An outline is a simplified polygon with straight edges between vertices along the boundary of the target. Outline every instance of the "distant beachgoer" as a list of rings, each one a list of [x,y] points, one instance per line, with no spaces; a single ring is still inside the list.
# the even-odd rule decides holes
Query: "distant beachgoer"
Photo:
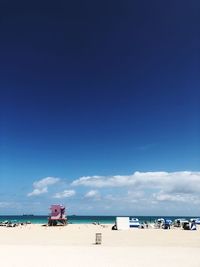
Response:
[[[197,224],[193,221],[191,224],[191,230],[197,230],[196,225]]]
[[[116,224],[112,226],[112,230],[117,230],[117,228]]]

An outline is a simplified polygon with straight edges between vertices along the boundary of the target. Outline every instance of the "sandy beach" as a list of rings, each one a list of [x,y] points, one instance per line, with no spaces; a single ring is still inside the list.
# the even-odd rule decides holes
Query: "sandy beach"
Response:
[[[90,224],[78,225],[69,225],[65,227],[43,227],[40,225],[32,225],[21,226],[14,228],[0,227],[0,246],[1,266],[11,267],[31,267],[35,266],[39,267],[62,266],[125,266],[132,267],[153,266],[200,267],[200,230],[194,231],[186,231],[179,229],[172,229],[168,230],[158,229],[134,229],[119,231],[111,231],[111,225],[94,225]],[[96,245],[95,241],[96,233],[102,233],[102,245]]]

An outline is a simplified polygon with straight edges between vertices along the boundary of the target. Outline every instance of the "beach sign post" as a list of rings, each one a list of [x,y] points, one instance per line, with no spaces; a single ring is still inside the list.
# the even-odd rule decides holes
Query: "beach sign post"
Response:
[[[102,234],[100,233],[96,233],[96,243],[94,244],[98,244],[98,245],[102,243]]]

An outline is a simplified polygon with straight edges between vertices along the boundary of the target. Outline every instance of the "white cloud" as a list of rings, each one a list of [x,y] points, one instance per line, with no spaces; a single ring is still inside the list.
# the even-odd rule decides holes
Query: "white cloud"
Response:
[[[48,177],[44,178],[38,181],[35,181],[33,184],[33,191],[27,194],[27,196],[35,196],[43,194],[48,192],[48,186],[54,185],[55,184],[59,182],[60,180],[59,178],[51,177]]]
[[[181,191],[190,192],[196,191],[200,192],[200,172],[190,172],[185,171],[181,172],[135,172],[134,174],[125,176],[121,175],[111,176],[93,176],[81,177],[78,179],[73,181],[72,184],[74,186],[83,186],[100,188],[109,187],[123,187],[146,188],[162,188],[164,187],[171,191]]]
[[[197,204],[200,203],[200,197],[199,199],[198,195],[190,194],[186,194],[182,193],[178,194],[177,193],[175,194],[165,193],[161,191],[161,192],[158,193],[153,195],[153,196],[156,201],[167,202],[185,202]]]
[[[113,200],[119,201],[120,197],[125,201],[134,202],[138,200],[148,203],[169,202],[185,202],[192,201],[196,204],[200,202],[200,172],[181,171],[179,172],[136,172],[130,175],[102,176],[92,176],[82,177],[72,182],[72,186],[82,186],[89,187],[98,188],[102,190],[108,188],[112,189],[116,188],[111,195]],[[118,190],[124,189],[127,193],[122,197],[122,194]],[[118,191],[116,191],[117,187]]]
[[[198,212],[200,201],[200,172],[187,171],[171,172],[166,172],[136,172],[130,175],[98,176],[85,176],[75,180],[70,184],[67,185],[68,190],[57,190],[53,189],[54,194],[52,197],[55,199],[69,198],[79,194],[79,197],[71,201],[76,209],[75,213],[79,210],[81,198],[81,207],[83,206],[84,210],[93,203],[92,210],[96,213],[104,213],[108,205],[112,214],[139,214],[143,215],[152,213],[153,214],[160,214],[167,211],[169,215],[175,214],[196,213]],[[47,177],[33,183],[33,191],[27,195],[30,196],[35,196],[47,193],[50,186],[59,182],[60,178]],[[84,194],[82,186],[85,187],[86,191]],[[59,184],[63,187],[63,182]],[[68,187],[73,185],[73,188]]]
[[[155,200],[160,201],[172,201],[185,202],[186,200],[186,198],[185,198],[179,194],[173,195],[168,194],[160,192],[157,194],[152,195],[154,196]]]
[[[65,190],[62,192],[57,193],[52,197],[60,199],[63,198],[68,198],[73,196],[77,193],[73,190]]]
[[[28,193],[28,196],[35,196],[43,194],[48,192],[48,190],[47,187],[39,189],[35,188],[32,192]]]
[[[85,197],[88,198],[100,198],[100,196],[99,191],[95,190],[91,190],[85,194]]]

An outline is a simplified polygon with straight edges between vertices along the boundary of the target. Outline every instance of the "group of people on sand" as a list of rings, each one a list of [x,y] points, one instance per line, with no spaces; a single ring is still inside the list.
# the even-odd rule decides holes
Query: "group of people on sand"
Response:
[[[4,222],[0,222],[0,226],[9,227],[15,227],[25,225],[30,224],[32,223],[28,221],[26,222],[18,222],[6,221],[2,221]]]

